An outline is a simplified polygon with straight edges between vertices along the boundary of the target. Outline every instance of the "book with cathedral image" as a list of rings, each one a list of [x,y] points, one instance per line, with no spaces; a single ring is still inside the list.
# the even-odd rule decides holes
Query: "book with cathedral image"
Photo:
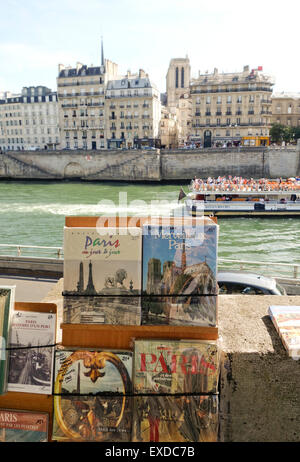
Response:
[[[216,326],[218,284],[217,283],[217,263],[218,225],[211,221],[207,221],[200,226],[196,225],[173,226],[143,225],[143,277],[142,324],[154,324],[158,323],[180,325],[184,324],[189,325]]]
[[[71,228],[65,227],[64,234],[64,323],[94,323],[117,324],[140,324],[141,290],[141,259],[142,245],[141,228],[130,229],[126,228]]]

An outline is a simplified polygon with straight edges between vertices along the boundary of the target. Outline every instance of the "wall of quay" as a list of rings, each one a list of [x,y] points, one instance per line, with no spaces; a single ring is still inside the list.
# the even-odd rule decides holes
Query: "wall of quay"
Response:
[[[6,179],[39,180],[57,180],[72,179],[88,181],[157,182],[188,181],[196,176],[201,177],[225,175],[234,175],[257,178],[266,177],[270,178],[300,176],[300,147],[293,149],[250,148],[232,149],[171,150],[152,151],[148,150],[86,151],[12,151],[0,153],[0,178]]]

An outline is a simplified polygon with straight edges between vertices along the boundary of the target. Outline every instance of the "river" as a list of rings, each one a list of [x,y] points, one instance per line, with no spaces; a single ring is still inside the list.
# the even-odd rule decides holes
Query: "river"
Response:
[[[178,207],[177,202],[178,195],[181,184],[149,184],[101,183],[69,182],[42,182],[0,181],[0,244],[16,244],[40,246],[63,246],[63,230],[65,216],[76,215],[101,215],[106,214],[110,216],[114,212],[132,214],[147,215],[152,211],[162,214],[171,208]],[[300,220],[296,218],[256,218],[218,218],[220,228],[218,256],[222,258],[257,261],[278,262],[296,264],[300,264]],[[187,192],[187,184],[183,189]]]

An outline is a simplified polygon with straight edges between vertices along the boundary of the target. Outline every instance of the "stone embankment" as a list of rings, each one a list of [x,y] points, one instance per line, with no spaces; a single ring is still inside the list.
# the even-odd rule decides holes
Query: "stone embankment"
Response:
[[[179,181],[186,182],[196,176],[201,177],[225,175],[236,175],[246,177],[261,178],[294,177],[300,175],[300,145],[293,149],[253,148],[178,150],[153,150],[81,151],[8,151],[0,154],[0,179],[47,180],[115,181],[136,182],[166,182]]]

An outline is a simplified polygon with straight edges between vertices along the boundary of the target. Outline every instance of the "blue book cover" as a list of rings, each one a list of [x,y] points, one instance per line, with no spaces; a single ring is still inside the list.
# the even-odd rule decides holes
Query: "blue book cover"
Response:
[[[143,275],[142,324],[159,324],[216,326],[218,285],[217,287],[217,262],[218,226],[212,222],[212,224],[175,226],[143,225]]]

